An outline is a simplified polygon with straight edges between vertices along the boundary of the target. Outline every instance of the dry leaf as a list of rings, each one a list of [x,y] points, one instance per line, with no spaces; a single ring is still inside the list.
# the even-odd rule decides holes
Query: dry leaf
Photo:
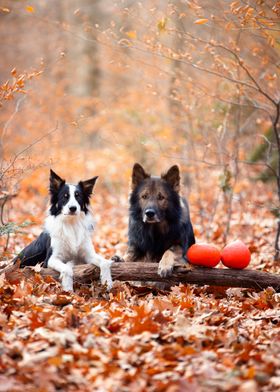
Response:
[[[208,19],[206,18],[201,18],[203,19],[198,19],[193,23],[196,24],[200,24],[198,25],[204,24],[208,22]]]

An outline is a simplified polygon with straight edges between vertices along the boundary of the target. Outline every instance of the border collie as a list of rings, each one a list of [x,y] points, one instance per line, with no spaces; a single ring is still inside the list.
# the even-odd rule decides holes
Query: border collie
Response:
[[[90,198],[98,176],[85,181],[81,181],[75,185],[67,183],[54,172],[50,169],[50,206],[48,215],[45,221],[44,229],[40,236],[25,248],[15,260],[20,259],[20,267],[33,266],[44,261],[44,267],[49,267],[59,272],[62,282],[63,289],[67,291],[73,291],[73,265],[86,263],[95,265],[100,268],[101,283],[107,284],[109,290],[112,286],[112,281],[110,267],[113,261],[108,261],[96,254],[91,239],[91,235],[94,228],[94,223],[93,216],[90,209]]]
[[[128,249],[123,261],[146,261],[159,263],[158,270],[159,275],[164,278],[171,275],[176,262],[182,262],[186,257],[186,251],[191,245],[195,243],[195,239],[192,224],[190,219],[188,203],[179,193],[180,189],[180,174],[178,165],[172,166],[167,172],[158,177],[147,174],[141,165],[137,163],[133,166],[132,177],[132,189],[130,197],[129,222],[128,234],[129,240]],[[114,256],[115,262],[121,258]]]

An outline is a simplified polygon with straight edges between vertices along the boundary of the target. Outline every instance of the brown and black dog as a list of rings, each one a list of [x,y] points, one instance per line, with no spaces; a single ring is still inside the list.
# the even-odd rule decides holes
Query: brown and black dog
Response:
[[[159,263],[158,272],[161,277],[166,277],[172,274],[175,263],[185,259],[186,251],[195,241],[192,224],[190,219],[187,201],[179,195],[180,185],[180,173],[177,165],[172,166],[166,173],[158,177],[147,174],[141,165],[137,163],[133,166],[132,179],[132,191],[130,197],[129,222],[129,229],[128,231],[129,243],[128,251],[124,257],[124,261],[146,261]]]

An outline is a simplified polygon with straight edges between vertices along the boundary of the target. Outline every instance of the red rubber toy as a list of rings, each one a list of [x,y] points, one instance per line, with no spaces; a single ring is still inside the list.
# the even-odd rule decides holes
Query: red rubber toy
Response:
[[[245,244],[241,241],[239,240],[235,240],[237,241],[232,242],[225,246],[221,253],[221,258],[222,262],[226,267],[236,269],[242,269],[246,268],[249,264],[251,259],[251,254],[249,250]]]
[[[221,255],[219,249],[215,246],[210,244],[204,243],[193,244],[188,250],[187,253],[187,258],[190,263],[195,265],[214,268],[212,267],[214,267],[219,263],[221,259]]]

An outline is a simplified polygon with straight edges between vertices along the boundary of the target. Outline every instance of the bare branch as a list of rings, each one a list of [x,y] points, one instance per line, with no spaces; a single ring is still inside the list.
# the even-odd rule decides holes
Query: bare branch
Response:
[[[27,146],[22,150],[15,154],[15,155],[10,163],[5,169],[1,171],[0,176],[0,181],[2,180],[4,176],[13,166],[18,158],[33,147],[44,139],[49,136],[56,131],[57,131],[58,127],[58,123],[57,123],[54,129],[53,129],[34,141],[34,142]]]
[[[0,144],[2,144],[3,140],[8,129],[15,116],[19,111],[21,103],[26,99],[26,95],[25,95],[18,99],[18,100],[16,104],[14,112],[12,114],[5,124],[3,128],[3,129],[0,140]]]
[[[195,41],[208,45],[212,47],[221,49],[231,54],[236,60],[240,66],[245,72],[251,81],[253,82],[254,86],[250,85],[247,84],[247,87],[250,87],[255,89],[258,91],[272,103],[277,106],[277,102],[274,99],[270,97],[268,93],[265,92],[258,82],[253,76],[249,70],[244,64],[244,60],[239,57],[238,54],[231,49],[224,45],[220,43],[217,43],[213,41],[205,40],[201,38],[197,37],[192,34],[188,32],[183,31],[179,31],[175,29],[170,29],[170,31],[173,31],[186,35]],[[240,84],[245,85],[242,81]]]

